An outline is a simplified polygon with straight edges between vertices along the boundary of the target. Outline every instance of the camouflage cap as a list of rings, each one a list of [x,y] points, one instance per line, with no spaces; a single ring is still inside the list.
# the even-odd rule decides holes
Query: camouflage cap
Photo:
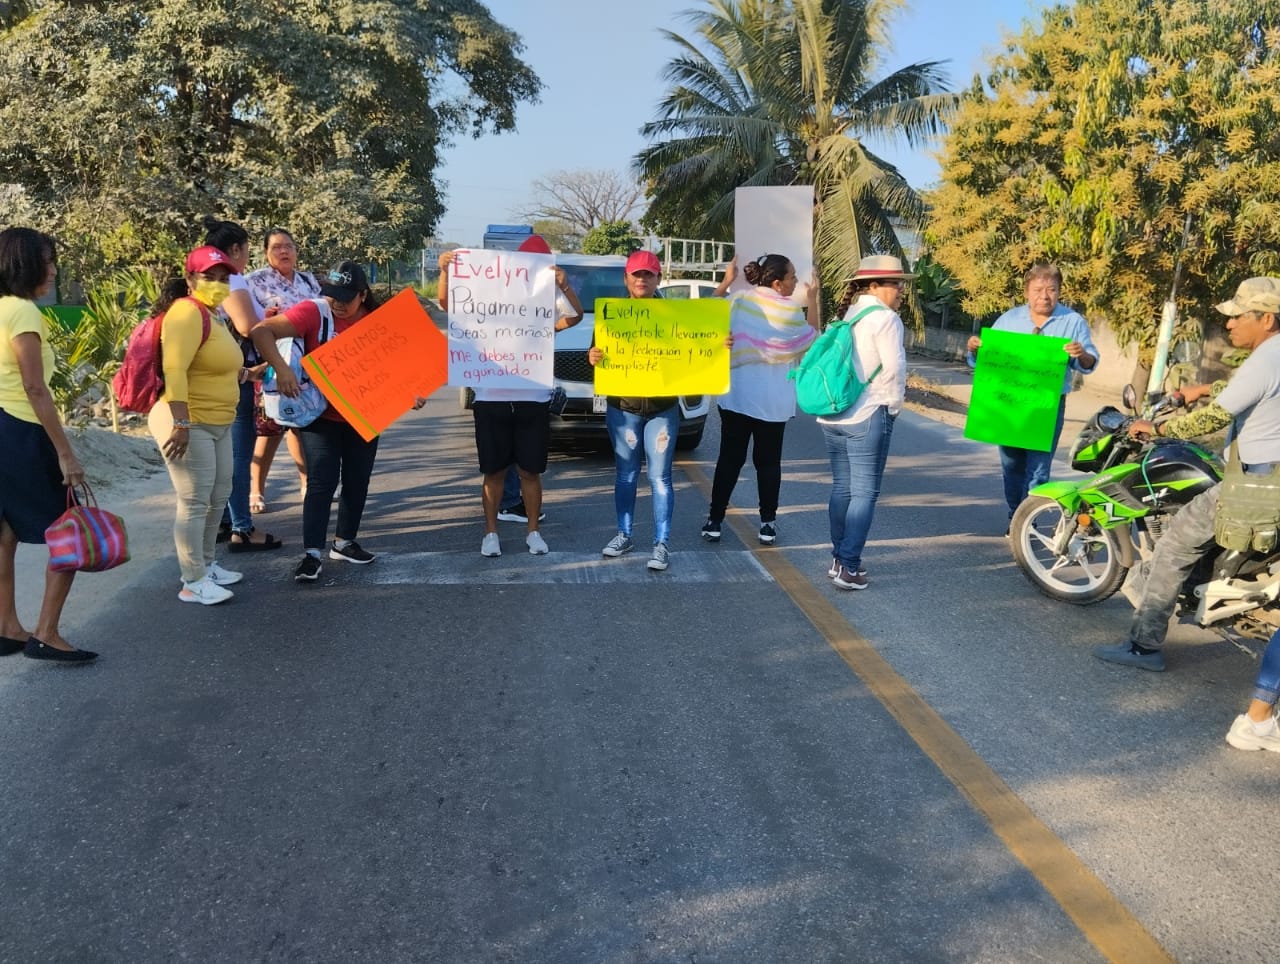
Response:
[[[1247,279],[1240,283],[1233,298],[1229,301],[1216,305],[1217,310],[1226,316],[1235,317],[1253,311],[1273,313],[1280,314],[1280,279],[1272,277],[1255,277]]]

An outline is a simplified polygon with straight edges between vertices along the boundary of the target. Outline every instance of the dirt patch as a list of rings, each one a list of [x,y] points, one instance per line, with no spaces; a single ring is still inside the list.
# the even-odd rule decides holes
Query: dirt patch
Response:
[[[90,484],[96,488],[113,489],[129,486],[163,469],[163,460],[150,434],[117,433],[99,427],[67,428],[68,437],[77,456],[84,467]]]
[[[908,373],[904,404],[909,410],[952,426],[963,427],[968,411],[968,405],[949,396],[928,380],[913,373]]]

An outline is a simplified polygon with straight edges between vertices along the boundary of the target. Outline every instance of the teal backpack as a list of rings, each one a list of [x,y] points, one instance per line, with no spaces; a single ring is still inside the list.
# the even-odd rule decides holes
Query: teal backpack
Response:
[[[832,323],[807,350],[798,367],[791,372],[789,377],[795,382],[797,403],[801,410],[814,416],[830,416],[846,411],[854,405],[867,385],[884,367],[880,364],[864,383],[859,380],[852,362],[853,350],[852,328],[863,317],[876,310],[887,310],[878,305],[872,305],[862,310],[851,319]]]

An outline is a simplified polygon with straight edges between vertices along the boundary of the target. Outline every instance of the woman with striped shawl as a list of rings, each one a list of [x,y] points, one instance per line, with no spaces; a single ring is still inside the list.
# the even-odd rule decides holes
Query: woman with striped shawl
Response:
[[[793,262],[779,254],[768,254],[744,266],[743,275],[752,287],[730,295],[730,331],[732,338],[730,391],[720,398],[721,437],[708,520],[701,529],[704,540],[719,541],[721,525],[745,460],[749,442],[756,471],[760,515],[759,542],[771,545],[777,538],[776,520],[781,479],[782,444],[786,423],[797,414],[794,387],[788,376],[817,335],[819,321],[817,278],[809,280],[806,305],[792,300],[798,282]],[[730,262],[717,294],[724,294],[737,273],[736,260]]]

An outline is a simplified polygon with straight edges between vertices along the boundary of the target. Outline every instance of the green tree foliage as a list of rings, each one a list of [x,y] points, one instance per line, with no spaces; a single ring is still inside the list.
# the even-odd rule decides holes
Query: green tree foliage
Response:
[[[640,239],[635,235],[632,225],[626,221],[607,221],[598,225],[587,233],[582,241],[581,250],[583,254],[600,255],[617,254],[628,255],[641,247]]]
[[[939,130],[955,100],[945,89],[938,62],[915,63],[881,77],[876,75],[889,48],[890,18],[903,4],[897,0],[706,0],[703,7],[686,14],[694,29],[690,37],[667,31],[666,35],[680,50],[664,71],[669,87],[656,118],[642,129],[653,142],[636,157],[635,167],[647,180],[654,215],[644,222],[691,236],[727,237],[732,231],[733,190],[738,186],[814,184],[816,200],[815,255],[824,277],[846,277],[864,253],[901,251],[890,220],[895,214],[915,225],[924,217],[921,199],[895,168],[868,148],[868,141],[900,138],[917,147]],[[681,223],[680,211],[701,216],[701,224]]]
[[[64,325],[52,318],[49,325],[50,341],[57,361],[51,380],[51,390],[65,422],[75,422],[75,403],[84,396],[96,394],[109,400],[113,429],[119,432],[119,414],[110,381],[120,366],[127,341],[134,329],[148,314],[158,295],[158,285],[154,275],[145,269],[123,269],[115,272],[89,289],[86,298],[86,306],[75,325]]]
[[[1147,356],[1154,344],[1161,304],[1169,295],[1187,212],[1193,222],[1179,302],[1181,315],[1193,323],[1215,317],[1211,309],[1244,277],[1280,272],[1280,1],[1215,5],[1187,0],[1082,0],[1046,11],[1040,24],[1028,24],[994,61],[985,87],[976,77],[945,141],[941,186],[929,197],[933,218],[928,234],[934,255],[960,281],[966,309],[977,317],[1007,308],[1022,298],[1022,275],[1035,260],[1050,259],[1063,266],[1068,300],[1108,319],[1122,343],[1138,342]]]
[[[195,241],[199,216],[217,212],[256,230],[275,222],[289,225],[312,259],[322,262],[338,254],[382,261],[429,236],[443,209],[434,176],[441,146],[459,134],[513,129],[517,104],[536,99],[541,83],[518,57],[523,45],[476,0],[269,0],[212,6],[196,0],[117,2],[36,0],[16,6],[0,30],[0,185],[17,185],[42,215],[40,227],[58,233],[82,273],[99,265],[166,261]]]
[[[544,238],[553,251],[564,252],[572,252],[576,251],[583,235],[575,228],[563,220],[551,218],[533,220],[532,225],[533,231]]]

